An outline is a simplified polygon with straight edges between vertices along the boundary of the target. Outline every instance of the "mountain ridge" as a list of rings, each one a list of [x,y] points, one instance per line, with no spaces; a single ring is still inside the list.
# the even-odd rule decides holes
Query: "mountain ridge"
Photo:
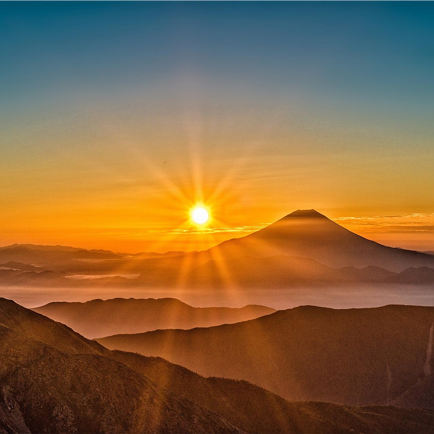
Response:
[[[0,434],[60,433],[68,434],[109,432],[113,434],[181,433],[210,434],[248,433],[253,434],[336,434],[364,433],[368,434],[406,432],[421,434],[431,433],[434,420],[434,411],[388,407],[352,407],[323,403],[291,403],[278,396],[247,382],[218,378],[206,378],[161,359],[144,357],[140,355],[109,350],[80,336],[69,328],[22,307],[11,301],[0,298],[0,383]],[[77,340],[81,341],[83,352],[76,345]]]
[[[127,333],[134,333],[158,329],[182,328],[186,329],[201,326],[206,326],[237,322],[273,313],[275,309],[259,305],[247,305],[241,308],[211,307],[199,308],[191,306],[175,298],[147,299],[121,298],[104,300],[93,300],[85,302],[54,302],[31,309],[52,319],[66,324],[84,336],[91,338],[106,336],[112,331],[121,330]]]
[[[434,323],[434,307],[393,305],[376,308],[350,309],[335,309],[312,306],[305,306],[281,311],[259,318],[240,323],[188,330],[163,330],[133,335],[119,335],[96,340],[109,348],[136,352],[150,356],[159,356],[207,376],[224,376],[235,379],[243,379],[266,388],[290,400],[318,400],[350,405],[385,405],[396,400],[425,376],[425,364],[434,365],[432,358],[427,361],[430,328]],[[434,409],[434,399],[426,402]],[[222,355],[221,348],[226,348]]]

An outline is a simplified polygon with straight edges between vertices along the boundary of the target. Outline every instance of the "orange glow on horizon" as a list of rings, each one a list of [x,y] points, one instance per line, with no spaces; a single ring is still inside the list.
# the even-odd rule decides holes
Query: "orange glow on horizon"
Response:
[[[422,204],[421,190],[409,181],[399,197],[403,199],[383,206],[383,197],[393,198],[398,180],[391,176],[382,183],[374,176],[368,178],[363,170],[363,156],[356,155],[360,164],[341,168],[339,159],[333,155],[283,154],[270,152],[270,148],[287,146],[285,139],[270,137],[276,119],[260,122],[251,114],[230,118],[234,125],[226,130],[219,128],[227,119],[221,114],[215,114],[213,128],[201,110],[188,105],[180,110],[176,129],[164,128],[147,120],[136,126],[95,111],[92,121],[99,138],[85,134],[79,137],[83,144],[83,152],[72,157],[63,149],[74,149],[76,138],[73,133],[65,139],[65,145],[54,159],[28,159],[23,154],[19,170],[12,165],[4,166],[0,179],[6,187],[0,193],[2,208],[0,245],[23,243],[72,246],[134,253],[146,251],[164,252],[174,250],[192,251],[203,250],[232,238],[242,237],[258,230],[297,209],[315,209],[358,234],[385,244],[420,250],[434,250],[434,218],[429,204],[423,207],[403,206],[410,201]],[[200,225],[192,219],[191,211],[201,203],[211,217]],[[319,138],[299,132],[300,139],[309,147],[313,147]],[[42,138],[32,137],[30,128],[21,138],[25,143],[31,139],[42,146]],[[367,193],[360,196],[366,201],[352,202],[361,184]],[[346,175],[355,180],[353,184],[341,182]],[[316,181],[319,177],[326,184],[320,189]],[[103,138],[104,145],[91,151],[99,142]],[[177,152],[167,152],[169,143]],[[418,174],[426,166],[418,165]],[[402,172],[394,167],[394,172],[401,176]],[[145,143],[155,143],[151,150]]]

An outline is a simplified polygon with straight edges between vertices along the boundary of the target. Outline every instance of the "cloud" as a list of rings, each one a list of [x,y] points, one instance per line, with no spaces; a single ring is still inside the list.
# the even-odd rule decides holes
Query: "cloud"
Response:
[[[334,221],[352,230],[359,230],[365,232],[397,232],[401,233],[408,232],[434,232],[434,213],[413,213],[409,214],[382,216],[360,217],[343,217],[335,218]]]
[[[178,234],[178,235],[205,234],[227,234],[233,233],[238,234],[251,233],[259,230],[269,225],[269,223],[263,223],[265,224],[247,226],[227,227],[209,227],[203,228],[181,229],[175,229],[169,230],[155,231],[155,233]]]

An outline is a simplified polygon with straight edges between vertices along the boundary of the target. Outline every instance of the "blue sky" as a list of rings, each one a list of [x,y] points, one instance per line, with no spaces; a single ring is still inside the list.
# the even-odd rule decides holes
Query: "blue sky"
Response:
[[[76,87],[98,89],[108,93],[112,84],[128,86],[142,85],[164,75],[169,79],[186,70],[195,72],[213,80],[219,78],[235,83],[245,80],[252,85],[262,86],[272,94],[295,88],[318,94],[322,98],[355,99],[361,103],[385,99],[392,105],[406,103],[416,105],[421,109],[428,107],[434,92],[432,81],[434,69],[434,6],[430,3],[234,3],[85,3],[6,3],[1,4],[0,46],[2,61],[1,87],[2,95],[11,101],[55,93],[73,91]]]
[[[90,246],[100,247],[102,241],[122,246],[125,227],[144,228],[163,226],[169,231],[180,224],[171,214],[171,206],[158,204],[174,185],[188,196],[197,196],[198,184],[205,191],[221,190],[224,183],[232,207],[223,206],[221,219],[227,227],[253,226],[274,220],[297,208],[316,208],[336,218],[382,215],[409,215],[434,212],[434,146],[434,4],[430,2],[184,2],[40,2],[0,3],[0,182],[7,187],[0,192],[1,222],[11,240],[31,238],[37,241],[69,242],[48,231],[47,224],[55,218],[57,232],[74,239],[78,231],[86,231]],[[98,226],[102,215],[111,216],[105,224],[116,240],[89,235]],[[124,244],[142,249],[142,237]]]

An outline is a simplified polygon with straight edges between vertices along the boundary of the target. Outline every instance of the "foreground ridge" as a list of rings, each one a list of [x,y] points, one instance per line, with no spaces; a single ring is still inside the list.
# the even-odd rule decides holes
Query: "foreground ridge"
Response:
[[[134,354],[108,350],[95,342],[89,341],[65,326],[24,308],[9,300],[0,299],[0,379],[2,387],[0,391],[0,432],[9,434],[46,433],[81,433],[96,434],[101,432],[141,434],[148,433],[310,433],[318,434],[362,432],[366,433],[395,432],[429,433],[434,422],[433,411],[384,407],[357,408],[324,403],[290,403],[276,395],[244,381],[202,377],[186,369],[157,358],[149,358]]]

